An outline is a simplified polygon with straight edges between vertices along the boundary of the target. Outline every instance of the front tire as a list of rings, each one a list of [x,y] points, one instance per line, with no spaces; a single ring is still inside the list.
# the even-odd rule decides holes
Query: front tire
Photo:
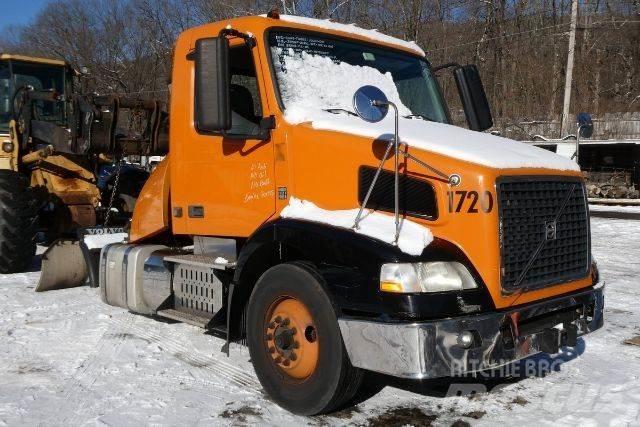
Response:
[[[266,271],[258,281],[250,298],[247,313],[247,342],[257,376],[268,395],[285,409],[300,415],[313,415],[330,412],[339,408],[353,398],[362,380],[363,372],[351,365],[343,343],[334,307],[323,287],[323,279],[312,267],[303,263],[280,264]]]
[[[8,170],[0,170],[0,273],[5,274],[23,272],[29,267],[36,252],[35,238],[36,234],[36,222],[37,214],[33,197],[27,179],[16,172]]]

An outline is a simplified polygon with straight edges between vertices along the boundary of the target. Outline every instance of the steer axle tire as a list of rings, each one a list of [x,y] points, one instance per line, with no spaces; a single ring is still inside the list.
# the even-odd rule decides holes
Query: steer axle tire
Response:
[[[249,301],[247,313],[247,341],[251,357],[257,376],[268,395],[283,408],[300,415],[313,415],[331,412],[350,402],[361,384],[363,371],[351,365],[343,343],[334,306],[324,289],[322,277],[310,265],[303,263],[289,263],[275,266],[264,273],[256,284]]]
[[[37,213],[34,199],[26,177],[9,170],[0,170],[0,273],[5,274],[23,272],[29,267],[36,252],[36,246],[35,242]]]

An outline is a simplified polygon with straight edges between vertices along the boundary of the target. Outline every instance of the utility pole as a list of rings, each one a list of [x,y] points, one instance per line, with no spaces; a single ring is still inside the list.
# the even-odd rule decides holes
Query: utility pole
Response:
[[[572,81],[574,63],[575,43],[577,25],[578,7],[578,0],[572,0],[572,8],[569,41],[566,74],[563,109],[561,121],[561,131],[560,138],[564,137],[570,130],[571,125],[569,116],[570,112]]]
[[[283,0],[281,1],[283,9],[283,14],[291,14],[296,15],[296,1],[294,0],[292,0],[292,4],[290,9],[287,4],[287,0]]]

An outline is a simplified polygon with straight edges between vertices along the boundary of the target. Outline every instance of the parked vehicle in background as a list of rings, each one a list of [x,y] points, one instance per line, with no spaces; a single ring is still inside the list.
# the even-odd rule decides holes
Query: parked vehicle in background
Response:
[[[110,220],[111,225],[123,226],[127,224],[139,193],[149,174],[144,169],[130,164],[121,166],[129,154],[149,154],[156,148],[150,148],[148,141],[157,139],[161,114],[159,103],[145,106],[125,98],[78,94],[78,74],[64,61],[16,55],[1,54],[0,62],[0,273],[21,272],[29,266],[36,251],[36,234],[40,233],[48,243],[65,238],[51,247],[66,246],[65,252],[50,251],[43,259],[44,264],[82,266],[85,262],[77,245],[68,246],[67,238],[75,236],[78,229],[96,226]],[[132,136],[118,132],[119,117],[126,109],[146,113],[147,129],[143,135]],[[104,175],[107,168],[114,173]]]

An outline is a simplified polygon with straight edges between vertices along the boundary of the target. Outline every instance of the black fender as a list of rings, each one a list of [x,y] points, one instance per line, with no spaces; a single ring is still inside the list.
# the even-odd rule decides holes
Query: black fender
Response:
[[[240,251],[228,299],[227,324],[232,338],[243,332],[237,325],[243,323],[240,317],[258,278],[270,267],[284,262],[303,261],[311,263],[326,282],[326,289],[341,315],[391,320],[424,320],[451,317],[491,310],[494,306],[485,286],[476,270],[459,248],[447,241],[436,239],[418,257],[405,254],[395,246],[350,230],[314,222],[281,218],[265,224],[246,240]],[[423,294],[393,294],[379,291],[380,266],[385,263],[429,261],[455,260],[465,264],[479,284],[478,289],[455,292],[446,292]]]

